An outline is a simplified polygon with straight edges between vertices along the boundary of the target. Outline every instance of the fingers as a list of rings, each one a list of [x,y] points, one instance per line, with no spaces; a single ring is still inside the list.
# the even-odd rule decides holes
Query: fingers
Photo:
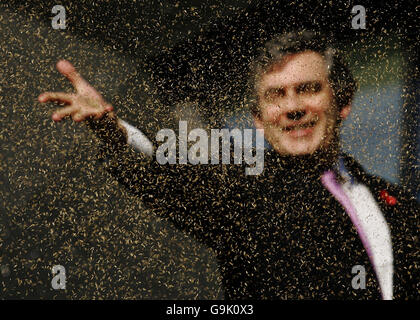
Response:
[[[82,108],[76,104],[70,106],[64,107],[55,111],[52,116],[53,121],[60,121],[67,116],[71,116],[75,122],[79,122],[91,118],[97,120],[103,117],[105,113],[112,111],[112,105],[102,109]]]
[[[75,89],[79,92],[85,91],[89,89],[90,87],[89,83],[85,80],[83,78],[76,70],[72,64],[69,61],[65,60],[60,60],[57,64],[56,66],[59,72],[69,79],[69,80],[73,85]]]
[[[75,113],[79,111],[79,110],[78,106],[71,105],[71,106],[64,107],[57,110],[52,114],[52,119],[55,121],[60,121],[65,117],[70,115],[74,115]]]
[[[108,104],[106,104],[104,110],[107,112],[112,112],[114,110],[112,105]]]
[[[51,101],[64,103],[71,104],[73,100],[74,96],[74,95],[70,93],[60,92],[46,92],[41,94],[40,94],[38,98],[39,102],[43,103]]]
[[[83,109],[78,112],[72,115],[72,117],[75,122],[79,122],[85,120],[89,118],[100,119],[103,115],[106,112],[102,111],[84,110]]]

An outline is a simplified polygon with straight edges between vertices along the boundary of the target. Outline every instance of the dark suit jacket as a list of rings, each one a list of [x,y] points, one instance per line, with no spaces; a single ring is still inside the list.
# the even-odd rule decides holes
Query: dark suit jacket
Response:
[[[322,184],[320,177],[325,168],[310,165],[303,168],[293,161],[287,160],[274,152],[266,151],[264,172],[258,176],[246,176],[242,165],[159,165],[155,160],[149,161],[132,151],[111,152],[105,147],[101,159],[108,159],[105,166],[119,181],[159,214],[170,220],[178,227],[213,249],[216,253],[222,276],[226,299],[381,299],[379,286],[372,266],[355,228],[343,207]],[[415,199],[399,187],[391,184],[380,178],[367,174],[353,158],[343,154],[346,166],[353,176],[368,187],[377,201],[390,227],[394,260],[394,299],[419,299],[419,248],[418,243],[419,205]],[[351,272],[354,265],[363,265],[366,271],[366,289],[353,289],[351,283],[354,276]],[[379,197],[380,190],[386,190],[398,200],[396,205],[389,205]]]

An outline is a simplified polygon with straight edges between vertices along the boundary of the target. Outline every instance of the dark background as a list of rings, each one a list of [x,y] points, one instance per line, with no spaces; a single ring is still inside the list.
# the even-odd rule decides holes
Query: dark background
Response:
[[[334,35],[350,63],[360,86],[354,105],[354,115],[343,128],[344,148],[354,154],[368,170],[405,186],[415,195],[419,194],[419,173],[418,28],[416,22],[418,10],[413,2],[382,4],[371,1],[214,1],[178,1],[170,3],[147,1],[39,1],[33,2],[7,1],[0,4],[0,249],[0,296],[4,298],[81,299],[207,299],[224,298],[213,253],[157,217],[114,181],[95,160],[98,140],[85,126],[67,121],[55,125],[50,116],[54,106],[38,104],[36,97],[45,90],[71,90],[71,86],[55,69],[55,63],[62,58],[70,60],[94,87],[101,91],[122,118],[139,127],[152,139],[160,128],[175,126],[178,105],[194,106],[198,111],[201,123],[214,127],[229,126],[232,121],[248,125],[249,116],[243,107],[248,64],[261,44],[275,34],[293,28],[315,28]],[[51,289],[51,267],[57,264],[65,266],[67,274],[67,290]],[[351,29],[351,8],[357,4],[365,5],[367,30]],[[67,27],[64,31],[51,28],[52,7],[59,3],[66,8]]]

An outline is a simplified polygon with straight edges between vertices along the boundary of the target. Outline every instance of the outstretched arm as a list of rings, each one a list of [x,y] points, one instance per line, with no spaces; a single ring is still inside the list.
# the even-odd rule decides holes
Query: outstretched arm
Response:
[[[103,99],[102,95],[85,80],[81,76],[69,61],[62,60],[57,63],[57,70],[68,78],[75,88],[76,93],[58,92],[44,92],[38,98],[41,103],[56,102],[65,105],[53,113],[52,119],[57,122],[67,117],[71,117],[74,121],[78,122],[86,120],[88,125],[104,143],[103,154],[108,160],[105,164],[105,169],[114,176],[131,192],[139,196],[145,203],[159,211],[173,222],[180,228],[195,234],[202,241],[205,234],[208,242],[211,234],[208,220],[213,212],[211,208],[213,203],[212,192],[220,193],[220,186],[215,179],[216,175],[201,166],[186,165],[182,166],[166,165],[160,165],[155,161],[150,161],[153,154],[152,143],[139,130],[122,120],[118,119],[113,111],[113,107]],[[127,142],[133,146],[140,154],[127,147]]]

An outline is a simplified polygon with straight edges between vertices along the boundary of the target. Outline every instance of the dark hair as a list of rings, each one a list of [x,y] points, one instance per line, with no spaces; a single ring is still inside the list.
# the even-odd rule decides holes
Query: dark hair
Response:
[[[251,72],[248,86],[251,110],[254,115],[259,115],[259,103],[257,93],[257,85],[262,75],[269,70],[272,65],[279,62],[286,56],[290,54],[297,53],[309,50],[319,53],[323,56],[326,61],[329,71],[329,75],[328,79],[333,91],[334,98],[339,110],[340,110],[351,102],[357,87],[354,79],[344,60],[335,47],[332,38],[318,32],[310,31],[294,31],[273,37],[270,41],[266,42],[265,46],[260,49],[260,54],[251,64]]]

